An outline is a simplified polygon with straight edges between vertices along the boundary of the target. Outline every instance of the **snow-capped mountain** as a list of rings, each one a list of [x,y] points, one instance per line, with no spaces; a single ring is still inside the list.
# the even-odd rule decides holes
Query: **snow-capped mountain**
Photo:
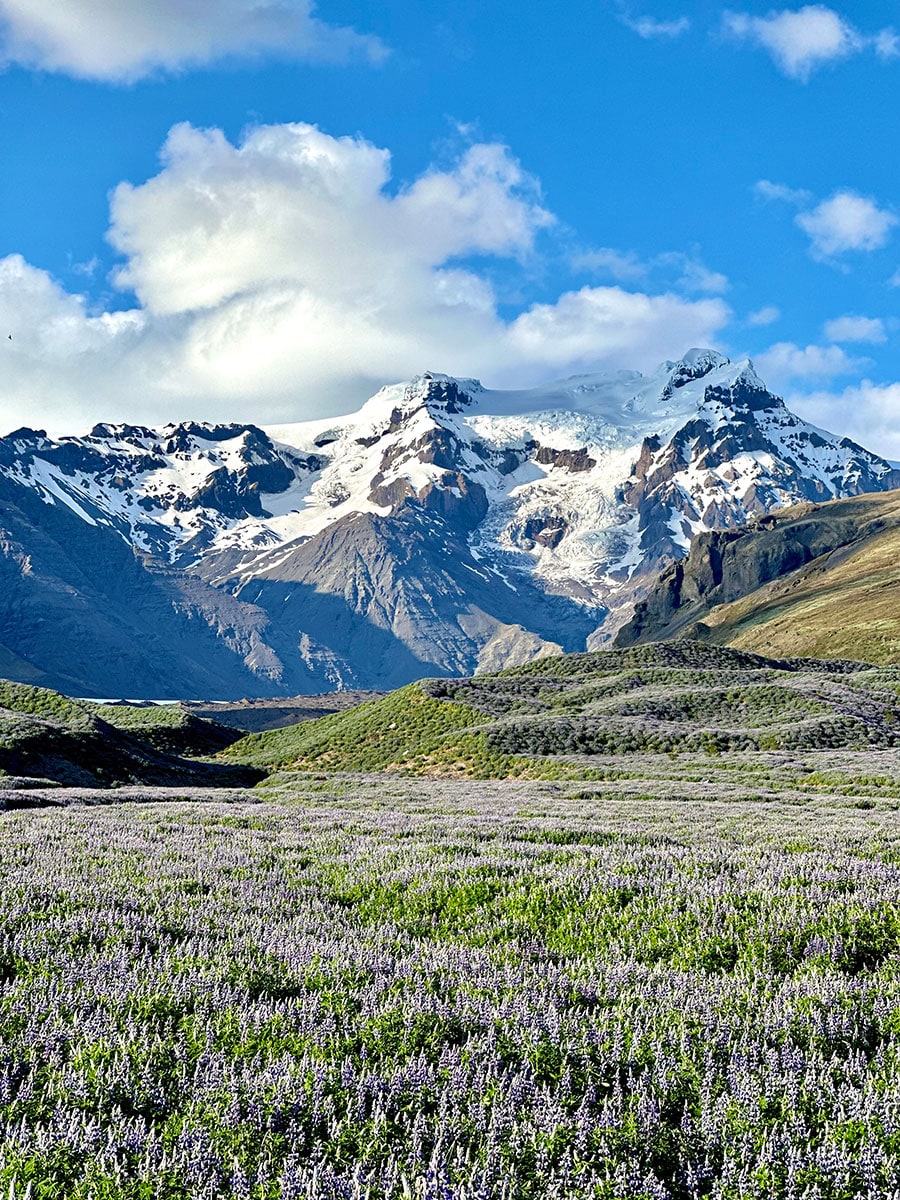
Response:
[[[196,695],[275,694],[349,686],[393,686],[418,676],[496,668],[543,654],[603,644],[621,624],[664,564],[684,555],[695,532],[744,524],[754,516],[802,499],[822,500],[897,486],[900,474],[878,455],[799,420],[758,379],[749,360],[735,363],[714,352],[696,350],[647,377],[632,371],[583,376],[529,391],[490,391],[477,382],[428,373],[383,389],[351,416],[283,426],[178,424],[159,429],[99,424],[85,437],[54,440],[27,428],[0,439],[0,569],[12,584],[5,613],[0,599],[0,641],[17,661],[0,659],[0,675],[24,661],[41,676],[97,681],[88,691]],[[140,682],[128,688],[128,673],[72,671],[63,646],[48,657],[47,631],[24,621],[12,602],[45,591],[71,600],[84,619],[72,637],[83,648],[92,643],[91,613],[130,628],[136,617],[126,592],[108,599],[95,595],[103,570],[82,582],[75,578],[88,543],[97,562],[129,552],[132,569],[150,580],[153,646],[175,648],[177,629],[190,627],[191,668],[137,671]],[[34,534],[61,525],[52,564],[36,566]],[[139,627],[128,659],[133,673],[141,652]]]

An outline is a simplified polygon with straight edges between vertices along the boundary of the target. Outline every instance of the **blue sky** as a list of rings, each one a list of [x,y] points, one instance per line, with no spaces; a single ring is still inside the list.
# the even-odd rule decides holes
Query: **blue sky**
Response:
[[[570,0],[566,6],[493,1],[323,0],[315,10],[301,0],[105,0],[0,0],[0,108],[3,166],[0,176],[0,425],[79,429],[95,420],[300,419],[356,407],[375,387],[424,369],[479,376],[490,386],[521,386],[587,370],[652,366],[698,343],[753,357],[762,376],[806,417],[900,458],[900,213],[896,120],[900,81],[900,6],[857,2],[850,7],[684,4]]]

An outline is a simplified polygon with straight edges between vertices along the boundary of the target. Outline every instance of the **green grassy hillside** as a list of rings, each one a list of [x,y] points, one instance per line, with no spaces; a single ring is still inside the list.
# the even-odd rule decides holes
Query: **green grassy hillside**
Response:
[[[128,708],[74,700],[48,689],[0,680],[0,775],[35,777],[73,786],[108,786],[120,783],[223,785],[250,783],[262,777],[259,771],[194,760],[194,756],[213,754],[234,740],[235,733],[198,718],[177,707]]]
[[[900,744],[900,668],[874,669],[865,663],[794,659],[776,660],[692,641],[543,659],[505,672],[458,680],[432,680],[410,685],[381,700],[317,721],[244,738],[224,752],[229,759],[272,768],[290,766],[308,770],[390,770],[490,778],[515,774],[542,777],[589,772],[591,757],[635,754],[718,753],[735,750],[889,747]]]
[[[92,706],[95,715],[117,729],[126,731],[155,749],[164,753],[193,757],[213,754],[234,742],[241,736],[240,731],[222,725],[212,720],[201,718],[180,704],[150,705],[120,705],[104,704]]]
[[[360,771],[405,770],[416,773],[469,774],[490,777],[522,773],[527,764],[496,752],[480,728],[490,721],[486,712],[428,691],[434,684],[411,684],[383,698],[338,714],[276,730],[249,735],[223,753],[225,758],[268,768],[297,764],[318,770]]]
[[[872,534],[847,552],[846,557],[831,556],[758,589],[740,600],[714,608],[705,619],[709,640],[765,654],[800,653],[824,657],[852,656],[877,664],[900,664],[900,529],[890,528]]]

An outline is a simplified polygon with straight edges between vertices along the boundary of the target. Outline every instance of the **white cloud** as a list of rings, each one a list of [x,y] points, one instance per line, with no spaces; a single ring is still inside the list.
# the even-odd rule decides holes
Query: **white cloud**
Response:
[[[838,345],[820,346],[812,344],[802,347],[790,342],[781,342],[772,346],[762,354],[755,356],[755,361],[762,377],[776,389],[782,389],[791,381],[799,379],[830,379],[853,373],[869,365],[868,360],[851,357]]]
[[[576,255],[571,262],[575,269],[608,275],[619,282],[649,281],[654,277],[664,285],[688,293],[720,294],[730,289],[730,282],[724,274],[713,271],[697,258],[679,251],[664,252],[645,260],[640,258],[634,251],[620,251],[610,248],[600,248]]]
[[[743,13],[725,12],[722,27],[725,35],[735,40],[754,44],[766,50],[785,76],[807,83],[813,72],[829,64],[871,49],[884,62],[900,57],[900,38],[892,28],[884,28],[871,35],[863,34],[846,19],[835,11],[821,4],[811,4],[796,10],[773,11],[763,18]]]
[[[688,17],[684,16],[670,20],[659,20],[649,16],[633,17],[624,13],[621,18],[625,25],[643,39],[661,38],[666,39],[673,39],[681,36],[689,30],[691,23]]]
[[[823,332],[825,337],[831,342],[858,342],[883,343],[887,340],[887,336],[884,323],[881,319],[855,315],[846,315],[826,322]]]
[[[620,288],[587,288],[565,294],[554,304],[536,305],[515,319],[509,330],[508,340],[512,348],[527,363],[553,364],[560,370],[588,369],[597,362],[597,346],[614,346],[619,363],[646,360],[646,346],[710,344],[728,317],[728,309],[720,299],[707,299],[690,303],[672,293],[656,296],[626,292]],[[694,337],[689,330],[702,330],[700,337]]]
[[[660,256],[659,262],[668,262],[681,268],[677,283],[678,287],[689,293],[720,294],[730,289],[729,279],[722,273],[713,271],[700,262],[678,253]]]
[[[731,312],[721,299],[607,287],[586,287],[504,319],[488,277],[493,261],[526,260],[535,253],[535,238],[553,222],[535,183],[503,145],[474,145],[445,170],[430,169],[403,189],[391,188],[389,153],[359,138],[334,138],[307,124],[256,128],[234,146],[218,131],[176,126],[165,145],[160,173],[139,187],[123,184],[112,194],[110,240],[125,258],[115,278],[138,297],[131,313],[92,315],[87,304],[17,257],[0,260],[0,328],[7,322],[15,340],[1,341],[3,379],[0,424],[84,425],[98,419],[163,420],[187,418],[279,420],[296,419],[353,408],[375,387],[427,368],[480,377],[493,386],[524,386],[560,374],[626,364],[646,368],[690,345],[715,343]]]
[[[798,214],[794,221],[810,237],[812,253],[817,257],[830,258],[848,251],[873,251],[885,245],[898,219],[892,212],[879,208],[875,202],[850,190],[841,190],[809,211]]]
[[[385,56],[384,46],[375,38],[317,20],[311,0],[155,0],[57,0],[0,0],[0,63],[14,63],[83,78],[130,82],[158,70],[172,70],[208,64],[224,57],[251,57],[262,53],[313,59],[340,59],[359,53],[377,60]]]
[[[877,384],[865,379],[861,382],[837,393],[825,391],[793,394],[788,397],[789,406],[800,415],[817,424],[848,436],[865,447],[894,461],[900,460],[900,383]]]
[[[133,289],[145,307],[160,315],[214,307],[251,290],[284,282],[349,301],[362,293],[381,297],[385,304],[447,260],[467,254],[514,256],[529,253],[536,233],[554,220],[538,201],[536,186],[502,145],[472,146],[451,171],[429,171],[396,196],[389,195],[390,155],[359,138],[333,138],[308,124],[267,126],[251,131],[240,146],[232,146],[220,131],[176,125],[165,144],[161,174],[139,187],[122,183],[112,195],[110,241],[129,260],[116,276],[119,285]]]
[[[572,266],[577,270],[606,274],[621,282],[631,282],[645,279],[649,272],[649,266],[633,251],[619,251],[612,248],[598,248],[576,255],[572,261]]]
[[[859,52],[866,42],[855,28],[834,11],[822,5],[814,4],[799,9],[774,12],[765,17],[757,17],[744,13],[725,12],[722,25],[726,34],[738,40],[751,42],[765,49],[786,76],[805,82],[817,68]]]
[[[83,406],[89,406],[91,396],[110,396],[126,385],[138,398],[155,389],[154,375],[159,361],[148,362],[147,349],[151,339],[146,318],[139,310],[91,315],[84,298],[67,293],[44,272],[31,266],[18,254],[0,260],[0,350],[5,394],[0,401],[0,427],[53,424],[62,413],[81,427]]]
[[[849,251],[872,251],[884,247],[899,219],[892,211],[880,208],[875,201],[849,189],[842,189],[810,208],[815,198],[811,193],[767,180],[759,180],[754,186],[754,194],[763,201],[784,201],[801,210],[794,218],[795,223],[809,236],[812,256],[821,259],[830,259]]]
[[[749,314],[747,318],[747,324],[754,327],[762,327],[771,325],[781,318],[781,311],[775,306],[769,305]]]
[[[900,38],[893,29],[888,28],[881,31],[876,35],[873,42],[876,54],[885,60],[889,60],[900,57]]]
[[[800,189],[793,189],[785,185],[766,180],[759,180],[754,186],[754,192],[758,199],[766,201],[783,201],[799,207],[806,205],[813,198],[810,192]]]

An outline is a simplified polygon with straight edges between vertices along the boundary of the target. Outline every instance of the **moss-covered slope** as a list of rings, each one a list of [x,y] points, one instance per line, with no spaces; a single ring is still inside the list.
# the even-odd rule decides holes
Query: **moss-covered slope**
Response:
[[[180,704],[150,705],[102,704],[93,708],[95,715],[115,728],[129,733],[158,751],[169,754],[192,757],[215,754],[241,737],[241,731],[199,716]]]
[[[77,701],[47,689],[0,680],[0,774],[37,777],[69,785],[105,787],[121,783],[205,786],[250,784],[263,776],[257,769],[193,760],[190,755],[212,753],[233,741],[233,733],[174,708],[131,709]]]
[[[231,759],[269,767],[293,766],[314,770],[403,770],[489,777],[517,774],[551,775],[589,768],[586,756],[840,747],[891,746],[900,743],[900,668],[875,669],[864,663],[792,659],[778,660],[690,641],[544,659],[513,670],[465,679],[423,681],[340,715],[242,739],[224,753]]]

